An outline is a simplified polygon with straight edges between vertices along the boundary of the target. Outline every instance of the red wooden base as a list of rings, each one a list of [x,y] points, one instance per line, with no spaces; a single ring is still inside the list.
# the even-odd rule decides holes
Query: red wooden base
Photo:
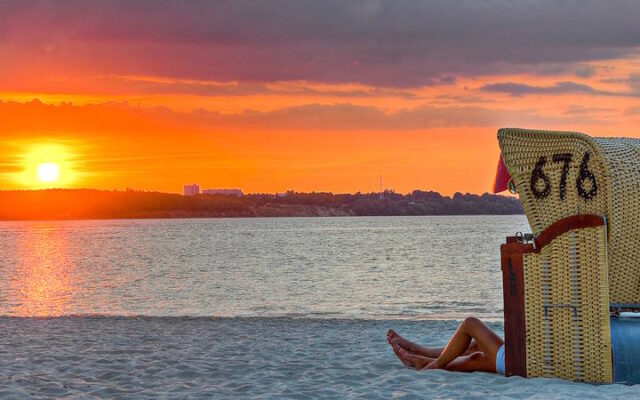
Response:
[[[530,244],[518,243],[515,237],[508,237],[506,244],[501,245],[501,259],[503,282],[504,310],[505,350],[505,376],[517,375],[526,377],[526,327],[524,303],[524,284],[523,261],[523,253],[532,252],[534,247]]]

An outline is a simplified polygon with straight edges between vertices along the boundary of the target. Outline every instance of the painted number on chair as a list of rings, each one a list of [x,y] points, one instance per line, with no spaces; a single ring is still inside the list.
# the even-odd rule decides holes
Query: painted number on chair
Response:
[[[589,169],[588,164],[591,154],[587,152],[583,155],[576,181],[576,189],[579,196],[586,200],[589,200],[595,197],[597,193],[597,187],[595,175]],[[532,172],[530,182],[530,188],[534,196],[538,199],[542,199],[548,197],[552,191],[552,184],[548,175],[543,171],[548,161],[547,156],[541,156],[538,160]],[[565,200],[566,192],[567,176],[570,165],[573,159],[573,155],[569,153],[559,153],[552,156],[552,163],[562,163],[562,170],[559,185],[559,196],[561,200]]]

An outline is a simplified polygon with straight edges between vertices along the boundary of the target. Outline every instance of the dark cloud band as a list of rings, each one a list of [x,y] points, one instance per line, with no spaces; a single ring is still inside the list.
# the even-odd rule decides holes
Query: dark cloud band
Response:
[[[621,57],[635,51],[640,44],[640,2],[626,1],[427,1],[338,1],[280,0],[262,1],[235,0],[231,1],[46,1],[0,2],[0,42],[29,52],[30,60],[49,65],[64,64],[65,60],[76,60],[79,68],[113,74],[137,74],[223,81],[251,81],[304,80],[335,83],[356,82],[377,86],[410,87],[451,83],[452,77],[521,72],[543,73],[550,65],[584,76],[592,72],[573,64],[578,62]],[[4,60],[15,60],[20,54],[0,54]]]

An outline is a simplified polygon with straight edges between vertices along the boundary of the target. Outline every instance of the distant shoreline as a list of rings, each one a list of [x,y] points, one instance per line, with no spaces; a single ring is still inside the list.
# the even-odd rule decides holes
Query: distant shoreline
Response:
[[[102,218],[98,217],[76,218],[52,218],[30,219],[0,219],[0,222],[45,222],[68,221],[120,221],[137,220],[141,221],[150,220],[195,220],[218,219],[255,219],[300,218],[357,218],[380,217],[458,217],[456,216],[465,217],[500,216],[523,216],[526,214],[523,213],[519,214],[449,214],[427,215],[347,215],[325,216],[203,216],[181,217],[129,217],[125,218],[113,217],[106,217]]]
[[[25,220],[84,220],[139,219],[206,218],[319,217],[391,216],[444,216],[467,215],[524,215],[519,199],[489,194],[478,195],[457,193],[451,197],[434,192],[417,191],[404,195],[389,191],[382,193],[362,193],[348,194],[288,192],[280,195],[268,194],[250,194],[239,197],[220,195],[202,195],[186,196],[168,193],[133,191],[106,191],[86,189],[53,189],[32,191],[0,191],[0,220],[8,221]]]

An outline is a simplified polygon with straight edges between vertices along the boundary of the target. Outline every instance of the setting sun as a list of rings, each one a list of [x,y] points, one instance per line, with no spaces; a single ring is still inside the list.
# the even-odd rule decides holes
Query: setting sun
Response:
[[[68,188],[80,182],[82,173],[76,160],[82,152],[82,145],[77,142],[52,140],[44,137],[41,141],[37,139],[31,142],[16,141],[12,143],[13,148],[20,149],[15,159],[15,171],[13,175],[15,183],[24,188],[36,189],[59,188]]]
[[[59,166],[55,163],[43,163],[38,166],[38,176],[40,180],[45,183],[49,183],[54,182],[58,179],[59,173]]]

